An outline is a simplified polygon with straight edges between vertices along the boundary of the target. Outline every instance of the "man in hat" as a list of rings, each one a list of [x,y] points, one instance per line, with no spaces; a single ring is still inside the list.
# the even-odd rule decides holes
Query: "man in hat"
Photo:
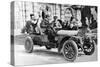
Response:
[[[36,32],[35,28],[37,25],[38,20],[36,18],[34,14],[30,14],[30,20],[26,21],[26,26],[25,24],[24,31],[25,29],[27,33],[30,34],[31,33]]]

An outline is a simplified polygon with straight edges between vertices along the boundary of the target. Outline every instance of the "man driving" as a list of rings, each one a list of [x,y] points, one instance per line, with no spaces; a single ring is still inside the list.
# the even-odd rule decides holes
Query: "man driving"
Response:
[[[25,26],[26,32],[30,34],[31,33],[36,32],[35,27],[37,26],[37,22],[38,22],[34,14],[30,14],[30,20],[26,21],[26,25]]]
[[[78,27],[74,24],[76,23],[74,16],[73,18],[73,13],[71,8],[66,8],[65,12],[64,16],[65,14],[64,19],[64,21],[62,25],[62,29],[65,30],[76,30],[77,28]]]

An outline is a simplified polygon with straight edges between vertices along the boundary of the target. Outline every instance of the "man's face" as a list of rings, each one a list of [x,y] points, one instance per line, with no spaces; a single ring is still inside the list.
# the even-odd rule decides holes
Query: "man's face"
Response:
[[[94,14],[95,10],[95,8],[91,8],[90,11],[91,9],[91,14]]]
[[[85,17],[86,22],[85,20],[86,24],[87,25],[89,26],[89,21],[88,17]]]
[[[79,21],[81,20],[81,11],[79,10],[77,10],[77,15],[76,16]]]
[[[34,20],[36,18],[33,16],[31,16],[31,19]]]
[[[71,11],[67,9],[65,12],[65,20],[70,21],[70,20],[72,16],[72,15]]]
[[[55,22],[57,19],[58,18],[54,18]]]

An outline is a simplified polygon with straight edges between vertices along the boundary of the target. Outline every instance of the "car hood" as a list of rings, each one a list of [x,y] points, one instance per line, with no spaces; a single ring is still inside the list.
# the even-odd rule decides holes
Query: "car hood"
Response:
[[[77,35],[79,30],[59,30],[58,32],[57,30],[57,35],[61,35],[72,36]]]

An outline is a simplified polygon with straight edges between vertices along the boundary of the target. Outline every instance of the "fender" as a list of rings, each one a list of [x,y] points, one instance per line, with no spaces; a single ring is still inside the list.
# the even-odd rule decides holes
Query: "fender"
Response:
[[[63,46],[63,43],[71,37],[69,36],[60,36],[58,40],[58,52],[60,53]]]

